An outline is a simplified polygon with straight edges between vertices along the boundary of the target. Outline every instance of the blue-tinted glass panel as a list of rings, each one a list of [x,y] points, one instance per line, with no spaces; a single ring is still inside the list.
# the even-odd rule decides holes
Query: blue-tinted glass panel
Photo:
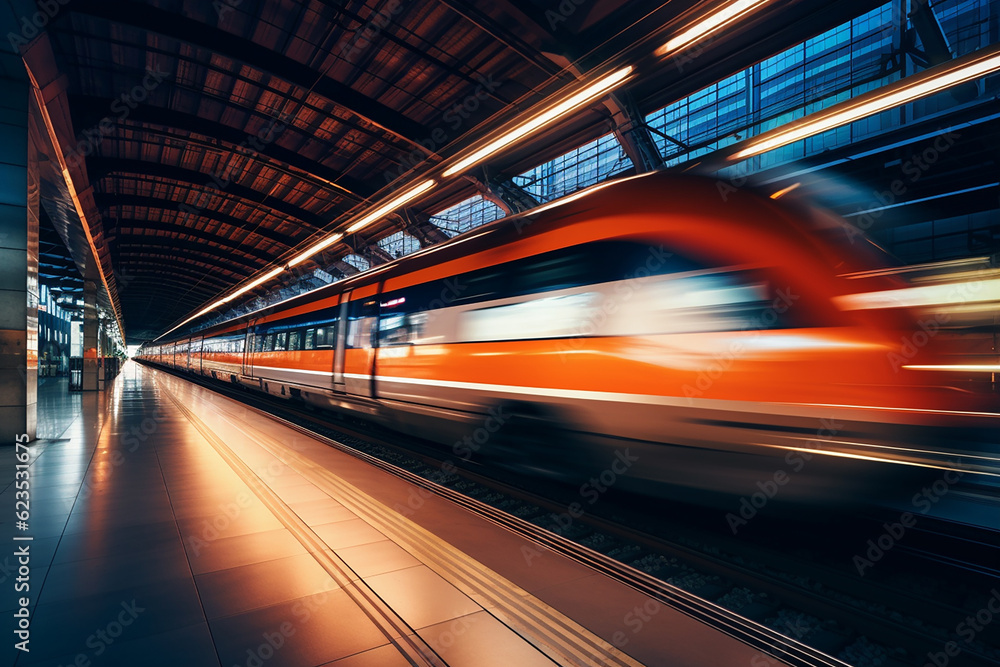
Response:
[[[430,221],[451,237],[474,228],[501,218],[505,216],[504,211],[494,203],[478,195],[431,216]]]
[[[600,182],[614,175],[632,168],[632,163],[613,134],[608,134],[553,159],[515,177],[514,182],[542,203],[547,202]]]

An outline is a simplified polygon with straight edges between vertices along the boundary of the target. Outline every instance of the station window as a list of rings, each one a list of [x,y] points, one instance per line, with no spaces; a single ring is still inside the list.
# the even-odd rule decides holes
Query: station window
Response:
[[[605,180],[632,167],[632,163],[613,134],[608,134],[514,177],[514,182],[541,202],[546,202]]]
[[[413,253],[420,250],[420,245],[416,238],[404,232],[400,231],[380,239],[377,243],[378,247],[385,251],[391,256],[397,259]]]
[[[450,237],[464,232],[504,217],[504,211],[494,203],[485,199],[480,195],[476,195],[449,208],[438,212],[431,216],[430,221]]]

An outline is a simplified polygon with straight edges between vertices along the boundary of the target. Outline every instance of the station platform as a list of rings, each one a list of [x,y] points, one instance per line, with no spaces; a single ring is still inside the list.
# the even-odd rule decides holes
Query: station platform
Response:
[[[69,390],[69,378],[65,376],[38,377],[37,392],[37,408],[40,418],[37,424],[37,439],[45,441],[59,439],[63,433],[71,426],[81,413],[83,401],[83,392]]]
[[[30,545],[29,593],[13,593],[17,556],[2,559],[2,607],[7,637],[22,595],[30,598],[29,652],[5,644],[0,662],[13,665],[282,667],[444,665],[463,667],[567,665],[689,665],[780,664],[751,647],[590,568],[526,539],[441,497],[423,493],[408,482],[217,393],[167,373],[130,362],[105,392],[88,394],[63,406],[78,415],[59,437],[30,444],[30,521],[23,532],[13,523],[15,448],[1,449],[3,529],[8,545]]]

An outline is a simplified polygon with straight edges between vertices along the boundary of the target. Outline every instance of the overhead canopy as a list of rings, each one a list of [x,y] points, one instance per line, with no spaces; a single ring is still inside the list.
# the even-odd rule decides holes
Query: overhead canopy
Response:
[[[693,11],[703,11],[712,3],[674,2],[660,6],[615,0],[553,3],[516,0],[473,4],[458,0],[323,2],[151,0],[117,3],[100,0],[72,0],[46,26],[54,62],[44,64],[46,82],[60,82],[63,114],[54,113],[55,122],[71,122],[71,128],[57,128],[87,215],[103,235],[103,265],[109,263],[129,342],[152,339],[215,297],[291,253],[412,168],[437,163],[465,147],[499,121],[556,92],[601,63],[629,60],[630,49],[645,52]],[[878,4],[851,0],[819,8],[808,2],[781,3],[700,50],[698,67],[646,72],[628,93],[645,104],[664,103]],[[615,106],[599,103],[475,170],[474,178],[455,178],[405,215],[389,217],[311,259],[310,267],[330,267],[336,258],[353,251],[375,262],[382,260],[372,241],[404,228],[425,244],[444,238],[427,221],[428,214],[495,185],[510,174],[608,132],[617,121]]]

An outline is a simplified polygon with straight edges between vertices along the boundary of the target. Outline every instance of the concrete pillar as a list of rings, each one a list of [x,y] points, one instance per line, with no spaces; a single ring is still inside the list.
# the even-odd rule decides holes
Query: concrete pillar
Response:
[[[38,279],[38,179],[37,156],[29,138],[28,119],[29,88],[27,82],[0,77],[0,447],[13,444],[16,436],[27,433],[31,439],[35,438],[37,422],[37,311],[39,294]]]
[[[98,287],[94,281],[84,280],[84,302],[82,335],[83,333],[83,350],[82,391],[96,391],[101,388],[98,380],[99,366],[99,321],[97,303],[97,295]]]

